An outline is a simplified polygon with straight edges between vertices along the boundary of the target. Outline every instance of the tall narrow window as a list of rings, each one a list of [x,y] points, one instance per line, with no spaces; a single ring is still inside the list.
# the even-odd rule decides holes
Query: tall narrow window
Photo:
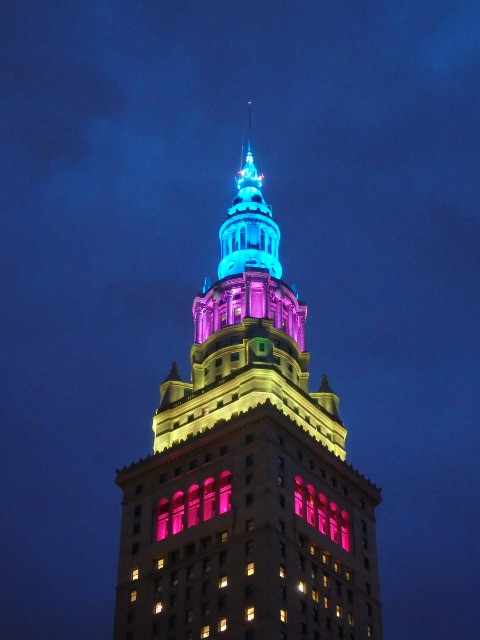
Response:
[[[213,478],[209,478],[204,481],[204,489],[203,520],[205,521],[211,519],[215,514],[215,482]]]
[[[261,250],[265,250],[265,231],[262,229],[260,229],[260,248]]]
[[[345,511],[341,511],[341,546],[347,551],[351,551],[350,532],[350,521],[348,513]]]
[[[315,493],[314,489],[311,485],[307,485],[306,490],[306,516],[307,522],[311,525],[315,525]]]
[[[295,488],[294,493],[295,509],[295,513],[303,518],[303,488],[302,484],[303,484],[301,477],[296,475],[295,480]]]
[[[156,540],[158,541],[162,540],[167,537],[168,533],[169,509],[169,503],[167,499],[163,499],[159,502],[157,514],[156,531]]]
[[[242,249],[246,248],[246,230],[245,226],[243,226],[240,231],[240,249]]]
[[[334,502],[330,502],[330,516],[329,520],[330,528],[330,538],[335,542],[339,543],[338,520],[338,511],[337,506]]]
[[[197,525],[200,519],[200,489],[198,485],[194,484],[188,490],[188,500],[187,523],[187,527],[191,527]]]
[[[319,494],[318,499],[319,497],[318,510],[318,528],[321,533],[327,534],[327,502],[326,498],[324,494]]]
[[[220,474],[219,483],[219,513],[225,513],[231,509],[231,475],[230,471],[224,471]]]
[[[175,534],[183,530],[184,526],[184,496],[183,492],[179,491],[173,495],[172,504],[172,533]]]

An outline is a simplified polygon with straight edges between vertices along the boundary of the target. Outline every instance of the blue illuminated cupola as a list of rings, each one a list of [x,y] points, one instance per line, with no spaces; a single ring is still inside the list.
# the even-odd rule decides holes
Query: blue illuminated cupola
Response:
[[[263,176],[258,174],[249,145],[245,163],[236,180],[236,185],[238,193],[228,211],[228,216],[219,231],[221,258],[218,268],[218,275],[219,279],[232,275],[241,273],[249,268],[256,269],[265,269],[274,277],[280,279],[282,275],[282,267],[278,257],[280,238],[280,230],[273,217],[271,206],[266,203],[261,191]]]

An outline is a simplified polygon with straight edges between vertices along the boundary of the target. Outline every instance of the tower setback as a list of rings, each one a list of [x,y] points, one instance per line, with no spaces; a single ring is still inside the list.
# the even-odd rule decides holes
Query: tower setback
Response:
[[[310,393],[305,331],[308,307],[298,299],[297,290],[283,281],[279,255],[280,229],[262,193],[262,176],[258,174],[250,147],[236,181],[238,192],[219,231],[220,255],[217,281],[211,285],[208,280],[193,302],[194,340],[190,353],[191,381],[182,380],[175,362],[160,388],[160,403],[153,419],[154,454],[117,472],[117,483],[123,492],[114,640],[199,640],[209,638],[224,640],[381,640],[382,634],[374,510],[381,500],[380,490],[346,462],[346,430],[339,416],[339,400],[324,375],[318,390]]]

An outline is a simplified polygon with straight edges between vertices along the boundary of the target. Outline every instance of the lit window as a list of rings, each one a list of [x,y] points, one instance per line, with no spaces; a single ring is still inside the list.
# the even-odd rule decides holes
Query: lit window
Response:
[[[227,630],[227,618],[220,618],[218,621],[218,627],[217,627],[219,632],[222,632]]]
[[[228,582],[227,577],[228,576],[224,575],[220,577],[219,582],[219,588],[223,588],[227,586]]]
[[[133,568],[131,572],[131,579],[132,581],[140,579],[139,578],[139,569],[137,568]]]
[[[285,569],[284,565],[280,565],[279,570],[279,575],[281,578],[285,578]]]
[[[329,578],[328,574],[324,573],[323,576],[323,586],[327,588],[329,587]]]
[[[285,609],[280,609],[280,618],[281,622],[287,623],[287,610]]]
[[[159,570],[163,568],[164,566],[164,558],[160,558],[156,560],[155,565],[156,569]]]
[[[246,575],[249,576],[254,574],[255,569],[254,562],[248,562],[246,566]]]
[[[228,538],[228,533],[227,531],[224,531],[220,532],[220,542],[223,543],[227,542]]]
[[[319,600],[319,594],[318,589],[314,588],[312,588],[311,596],[313,601],[318,602]]]
[[[322,554],[322,563],[328,565],[329,563],[329,554],[325,552],[323,553]]]
[[[354,615],[352,612],[349,612],[348,615],[348,623],[350,626],[354,626],[355,622]]]
[[[252,606],[250,606],[245,609],[245,617],[246,621],[250,621],[254,620],[254,607]]]
[[[323,602],[324,608],[328,608],[329,606],[329,598],[328,596],[324,596],[323,598]]]
[[[206,625],[201,628],[201,639],[204,639],[209,637],[210,633],[210,629],[209,625]]]
[[[169,514],[169,502],[165,499],[161,499],[158,505],[156,520],[156,540],[159,541],[164,539],[168,536]]]
[[[316,546],[313,544],[311,544],[310,547],[310,551],[311,555],[315,555],[316,551]]]
[[[303,484],[302,480],[300,476],[296,476],[295,479],[294,500],[295,508],[295,513],[303,518],[303,488],[302,484]]]
[[[346,570],[345,573],[345,577],[348,581],[352,581],[352,572],[350,570]]]
[[[215,514],[215,482],[213,478],[209,478],[204,481],[203,494],[204,499],[203,502],[203,520],[205,521],[211,519]]]
[[[187,527],[191,527],[197,525],[200,521],[200,488],[198,484],[194,484],[189,487],[187,497]]]
[[[137,598],[137,591],[136,589],[132,589],[131,591],[130,589],[130,602],[136,602]]]
[[[334,502],[330,502],[330,516],[329,520],[330,532],[330,537],[334,542],[339,543],[339,537],[338,514],[338,510],[337,506]]]
[[[334,571],[338,573],[341,572],[341,564],[337,562],[334,562],[333,569],[334,567]]]
[[[315,493],[314,489],[310,484],[306,488],[306,516],[307,522],[313,526],[315,526]]]
[[[163,608],[162,602],[159,601],[154,604],[154,614],[160,614]]]
[[[225,513],[231,509],[231,472],[226,470],[221,472],[219,479],[219,513]]]
[[[368,638],[372,638],[373,636],[373,630],[371,625],[367,625],[367,636]]]
[[[172,501],[172,533],[175,534],[183,530],[184,526],[184,512],[185,508],[184,503],[184,496],[183,492],[179,491],[174,494]]]
[[[298,589],[303,593],[307,592],[306,591],[306,586],[305,582],[306,581],[300,580],[298,584]]]
[[[341,618],[342,616],[342,606],[340,604],[336,604],[336,617]]]

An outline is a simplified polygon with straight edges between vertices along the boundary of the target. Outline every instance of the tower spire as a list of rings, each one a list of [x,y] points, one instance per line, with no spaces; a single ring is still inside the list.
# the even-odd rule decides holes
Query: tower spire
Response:
[[[247,141],[248,143],[248,147],[247,149],[248,153],[251,153],[251,107],[252,103],[250,100],[248,103],[248,137]]]

